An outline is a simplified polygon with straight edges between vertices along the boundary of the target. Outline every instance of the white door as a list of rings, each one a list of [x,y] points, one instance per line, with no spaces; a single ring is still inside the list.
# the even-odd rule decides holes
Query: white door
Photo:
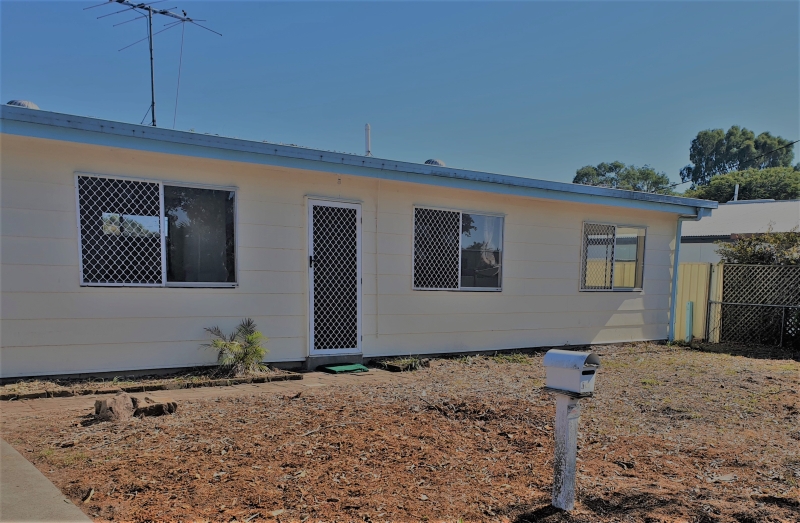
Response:
[[[309,348],[310,355],[361,354],[361,289],[362,285],[361,266],[361,208],[359,204],[314,200],[308,200],[309,245],[309,315],[310,319]]]

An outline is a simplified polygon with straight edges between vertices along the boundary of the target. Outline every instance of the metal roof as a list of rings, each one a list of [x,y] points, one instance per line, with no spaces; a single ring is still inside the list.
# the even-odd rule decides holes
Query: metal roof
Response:
[[[749,234],[766,232],[771,225],[774,232],[787,232],[796,227],[800,229],[800,200],[776,201],[748,201],[744,200],[722,204],[714,211],[712,216],[696,222],[684,222],[682,229],[682,238],[693,237],[728,237],[732,234]]]
[[[3,133],[58,140],[224,160],[266,164],[352,175],[396,180],[515,195],[653,210],[688,215],[706,215],[718,206],[717,202],[711,201],[550,181],[391,160],[292,146],[161,128],[3,105],[0,114]]]

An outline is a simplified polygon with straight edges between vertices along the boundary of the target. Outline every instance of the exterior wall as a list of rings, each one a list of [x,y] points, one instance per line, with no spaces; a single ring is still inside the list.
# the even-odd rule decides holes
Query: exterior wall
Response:
[[[363,350],[365,357],[596,343],[667,338],[676,214],[535,199],[318,172],[2,135],[2,195],[2,310],[0,368],[2,377],[176,367],[214,363],[214,354],[199,347],[207,339],[203,328],[214,325],[231,330],[242,317],[252,317],[269,340],[267,361],[300,361],[307,357],[308,320],[307,225],[306,196],[351,199],[362,202]],[[78,172],[238,187],[237,257],[239,286],[235,288],[105,288],[80,286],[74,175]],[[505,214],[502,292],[472,292],[412,291],[411,284],[413,205]],[[643,292],[579,292],[581,232],[583,220],[648,226]]]
[[[681,243],[679,258],[680,263],[709,263],[714,264],[719,263],[721,257],[716,253],[717,245],[713,243]]]

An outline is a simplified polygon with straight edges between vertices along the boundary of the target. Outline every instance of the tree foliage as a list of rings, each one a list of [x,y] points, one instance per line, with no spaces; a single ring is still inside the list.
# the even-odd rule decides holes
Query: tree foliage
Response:
[[[742,264],[771,265],[800,265],[800,233],[796,227],[790,232],[773,232],[771,226],[767,233],[739,237],[731,243],[721,242],[716,242],[718,246],[717,251],[723,263]]]
[[[778,136],[773,136],[767,131],[756,136],[751,130],[737,126],[733,126],[726,132],[721,129],[703,130],[692,141],[690,148],[690,164],[681,170],[681,179],[685,182],[691,181],[694,186],[707,185],[715,175],[749,169],[763,169],[773,167],[790,167],[794,157],[793,147],[787,147],[791,141]]]
[[[640,167],[625,164],[618,161],[607,163],[601,163],[596,166],[585,166],[577,170],[572,183],[614,188],[651,193],[672,194],[669,177],[664,173],[656,171],[647,165]]]
[[[740,185],[738,200],[766,199],[785,200],[800,198],[800,172],[790,167],[775,167],[761,170],[755,169],[736,171],[722,175],[714,176],[709,184],[690,189],[685,192],[685,196],[717,201],[721,203],[733,200],[736,184]]]

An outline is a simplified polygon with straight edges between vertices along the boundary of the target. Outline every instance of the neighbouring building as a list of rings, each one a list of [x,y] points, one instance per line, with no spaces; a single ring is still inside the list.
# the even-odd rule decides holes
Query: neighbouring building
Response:
[[[350,359],[667,339],[679,222],[709,215],[716,202],[617,190],[455,169],[437,163],[419,164],[115,122],[4,105],[0,157],[2,204],[2,310],[0,368],[2,377],[92,373],[187,367],[215,363],[215,355],[200,345],[208,340],[204,327],[231,329],[244,317],[252,317],[268,339],[268,362],[316,364],[329,358]]]
[[[679,258],[681,263],[690,262],[718,263],[720,258],[716,251],[718,241],[731,242],[738,236],[764,233],[771,229],[775,232],[787,232],[800,229],[800,200],[777,201],[773,200],[740,200],[721,204],[712,216],[697,222],[687,222],[682,225],[681,242]]]

